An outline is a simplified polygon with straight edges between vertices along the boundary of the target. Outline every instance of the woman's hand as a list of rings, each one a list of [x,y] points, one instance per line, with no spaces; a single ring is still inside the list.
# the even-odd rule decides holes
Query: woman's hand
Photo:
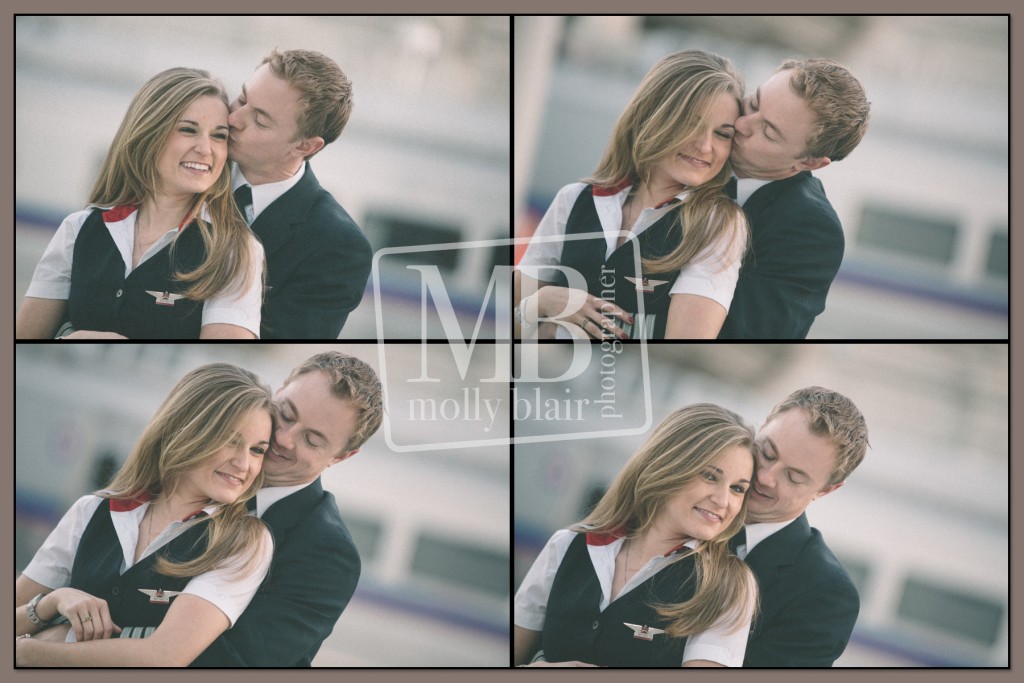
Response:
[[[127,339],[127,337],[116,333],[110,332],[83,330],[78,330],[61,338],[62,339]]]
[[[633,316],[613,303],[591,295],[584,290],[548,285],[537,290],[539,316],[569,322],[579,326],[589,338],[602,339],[614,336],[624,340],[629,336],[608,317],[616,317],[632,324]],[[564,316],[566,310],[571,312]]]
[[[75,633],[76,640],[81,642],[96,639],[108,639],[113,634],[121,632],[121,628],[113,622],[106,601],[79,590],[71,588],[58,588],[44,599],[55,601],[57,612],[66,617]]]

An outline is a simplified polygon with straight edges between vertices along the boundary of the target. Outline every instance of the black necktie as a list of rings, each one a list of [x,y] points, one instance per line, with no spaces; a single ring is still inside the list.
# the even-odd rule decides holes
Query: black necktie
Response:
[[[257,505],[256,497],[254,496],[246,501],[246,509],[250,512],[256,511]],[[249,186],[244,186],[247,187]]]
[[[247,184],[243,184],[234,191],[234,195],[235,201],[239,209],[248,222],[248,217],[245,209],[252,204],[252,193],[251,186]]]
[[[724,188],[726,193],[730,198],[735,200],[737,196],[737,176],[732,176]]]
[[[731,551],[735,553],[738,547],[746,544],[746,538],[745,527],[742,527],[738,533],[729,540],[728,545]]]

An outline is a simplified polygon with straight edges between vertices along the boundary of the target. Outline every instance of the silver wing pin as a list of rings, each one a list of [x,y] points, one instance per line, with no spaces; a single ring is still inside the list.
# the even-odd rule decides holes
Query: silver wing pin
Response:
[[[657,286],[667,283],[669,281],[657,280],[653,280],[646,277],[640,278],[640,279],[627,276],[625,279],[631,282],[635,285],[636,291],[640,291],[644,293],[652,293]]]
[[[654,636],[665,632],[664,630],[644,625],[643,626],[624,622],[624,625],[630,628],[634,633],[634,638],[647,641],[653,640]]]
[[[184,298],[183,295],[167,292],[161,292],[149,290],[145,292],[155,297],[155,303],[159,305],[169,306],[173,306],[177,300]]]

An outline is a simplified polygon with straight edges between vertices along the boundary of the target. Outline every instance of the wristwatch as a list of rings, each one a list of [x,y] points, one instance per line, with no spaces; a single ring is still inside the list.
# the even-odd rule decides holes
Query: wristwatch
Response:
[[[45,621],[39,618],[36,612],[36,608],[41,599],[47,595],[46,593],[40,593],[30,600],[26,607],[28,617],[33,624],[42,628],[48,625],[50,621]]]

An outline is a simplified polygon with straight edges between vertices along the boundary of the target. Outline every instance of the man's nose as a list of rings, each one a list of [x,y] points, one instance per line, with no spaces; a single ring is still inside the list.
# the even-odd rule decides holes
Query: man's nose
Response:
[[[775,481],[774,476],[774,469],[772,464],[767,464],[758,466],[755,478],[758,485],[764,488],[774,488]]]
[[[735,134],[744,137],[748,137],[751,133],[752,130],[750,118],[749,116],[740,116],[734,121]]]
[[[280,422],[279,424],[275,425],[274,436],[274,441],[283,448],[290,449],[292,445],[292,437],[289,425]]]
[[[228,121],[229,127],[232,129],[241,129],[241,117],[238,113],[240,107],[233,105],[229,112]]]

